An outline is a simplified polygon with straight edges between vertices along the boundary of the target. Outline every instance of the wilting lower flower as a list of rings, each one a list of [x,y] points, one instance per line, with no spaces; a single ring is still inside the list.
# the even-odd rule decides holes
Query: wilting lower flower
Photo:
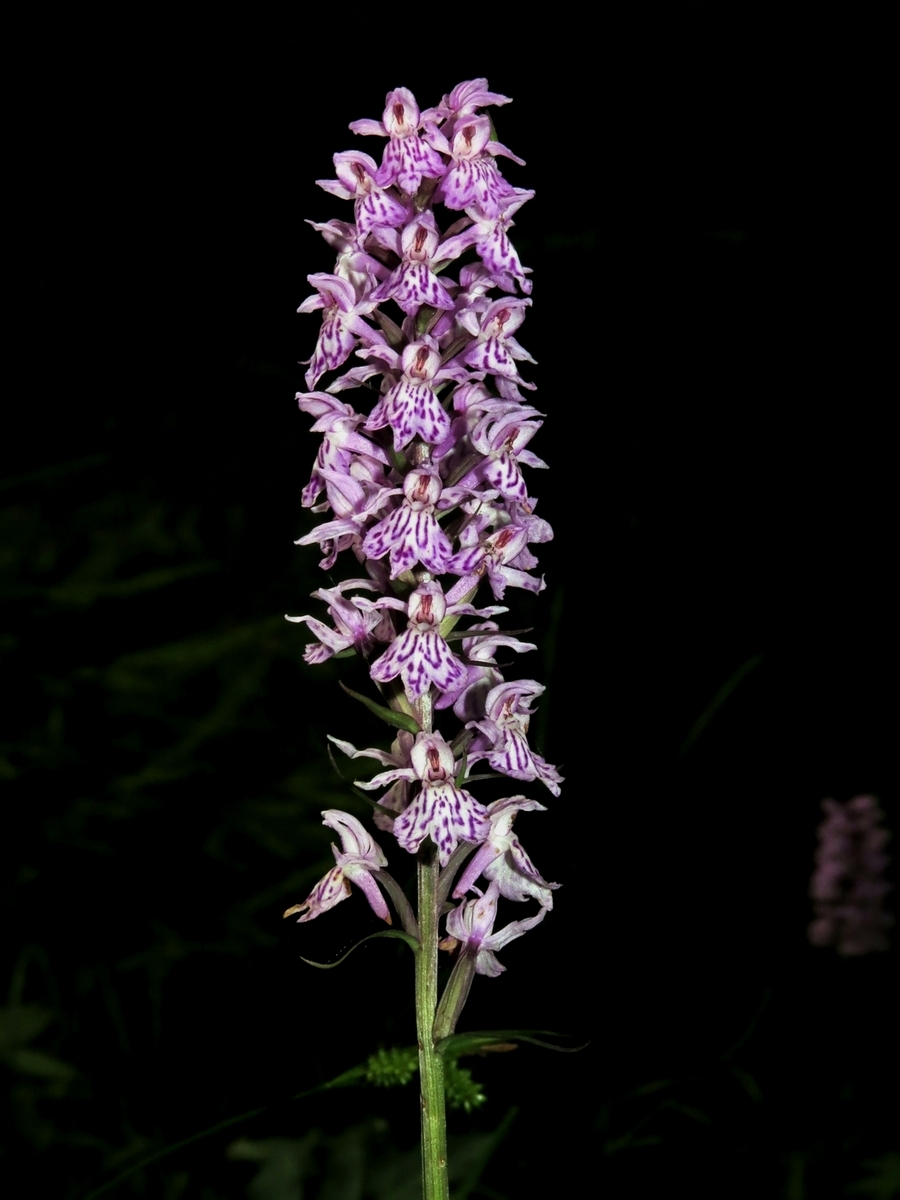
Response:
[[[475,973],[496,978],[507,969],[496,959],[496,952],[540,923],[548,910],[542,907],[534,917],[512,922],[497,933],[493,932],[500,892],[499,884],[494,880],[483,896],[460,905],[447,915],[446,927],[450,937],[460,944],[461,952],[475,958]],[[451,946],[446,942],[441,944],[446,950]]]
[[[477,852],[473,855],[453,891],[454,898],[460,898],[473,888],[476,881],[481,875],[491,883],[496,882],[501,895],[509,899],[522,902],[534,897],[545,909],[552,909],[553,903],[551,892],[560,886],[543,879],[522,847],[516,834],[512,832],[513,821],[519,811],[546,811],[545,806],[520,795],[496,801],[488,806],[487,811],[491,826],[490,833]]]
[[[856,956],[888,948],[887,932],[894,919],[883,910],[883,899],[892,888],[883,878],[889,859],[883,851],[890,834],[881,826],[882,814],[877,798],[862,794],[843,804],[829,798],[821,803],[827,818],[818,827],[819,844],[815,855],[816,867],[810,883],[810,892],[816,915],[808,930],[809,941],[818,946],[834,945],[842,956]]]
[[[370,580],[346,580],[333,589],[319,589],[311,595],[327,602],[329,612],[336,625],[332,628],[312,616],[286,617],[289,622],[306,623],[319,640],[319,644],[310,643],[304,652],[304,659],[311,664],[321,663],[334,654],[353,647],[367,657],[376,642],[387,642],[391,636],[392,628],[385,614],[375,607],[374,602],[362,597],[344,597],[343,592],[350,588],[374,588]]]
[[[286,910],[284,918],[300,911],[298,922],[306,922],[329,910],[349,895],[351,882],[361,889],[376,915],[388,923],[392,923],[387,904],[371,873],[387,865],[386,857],[357,819],[338,810],[325,810],[322,823],[338,832],[344,849],[340,851],[332,844],[336,865],[316,886],[305,901]]]

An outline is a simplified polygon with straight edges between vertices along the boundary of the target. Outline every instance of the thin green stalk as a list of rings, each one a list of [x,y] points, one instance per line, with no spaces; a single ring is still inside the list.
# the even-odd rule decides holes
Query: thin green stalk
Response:
[[[421,1141],[423,1194],[424,1200],[449,1200],[443,1058],[435,1049],[434,1027],[438,1001],[438,949],[440,908],[439,887],[440,865],[436,847],[429,837],[421,846],[418,854],[417,891],[420,944],[416,953],[415,984],[416,1014],[421,1096]],[[430,690],[415,703],[421,729],[430,734],[433,723],[433,704]]]
[[[437,890],[439,863],[435,845],[429,840],[420,848],[418,870],[418,916],[421,939],[416,958],[416,1007],[421,1095],[421,1131],[423,1194],[425,1200],[449,1200],[443,1059],[434,1046],[434,1023],[438,997],[438,925]]]

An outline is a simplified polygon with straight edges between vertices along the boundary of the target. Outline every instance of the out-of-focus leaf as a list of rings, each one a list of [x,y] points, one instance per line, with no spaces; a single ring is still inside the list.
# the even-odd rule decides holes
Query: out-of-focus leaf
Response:
[[[760,1103],[762,1100],[762,1093],[758,1083],[754,1077],[748,1072],[740,1068],[732,1067],[732,1073],[735,1078],[741,1085],[751,1100],[755,1103]]]
[[[900,1193],[900,1153],[894,1151],[885,1154],[876,1159],[865,1160],[863,1164],[869,1174],[864,1178],[845,1187],[846,1194],[868,1196],[875,1200],[895,1200]]]
[[[38,1006],[26,1005],[0,1009],[0,1055],[4,1055],[37,1037],[54,1019],[52,1013]]]
[[[465,1200],[478,1189],[483,1173],[500,1144],[507,1136],[519,1110],[514,1107],[509,1109],[495,1130],[486,1134],[474,1134],[450,1139],[449,1154],[451,1181],[454,1185],[453,1200]]]
[[[239,1139],[228,1147],[228,1158],[262,1163],[259,1171],[247,1188],[247,1196],[252,1200],[303,1200],[304,1192],[303,1181],[316,1172],[314,1153],[321,1140],[319,1130],[311,1130],[301,1139],[273,1138],[261,1140]]]
[[[149,695],[158,689],[160,674],[184,676],[193,674],[220,663],[229,656],[248,647],[260,648],[271,635],[283,630],[283,620],[275,618],[249,625],[240,626],[218,633],[209,633],[162,645],[120,657],[108,667],[105,673],[105,682],[114,691],[146,691]]]
[[[222,565],[212,560],[147,571],[130,579],[118,580],[87,579],[82,581],[74,581],[49,589],[44,595],[56,604],[86,607],[103,598],[123,598],[164,587],[187,578],[220,570]]]
[[[710,702],[694,723],[679,750],[679,755],[685,755],[701,735],[741,682],[763,661],[764,655],[758,652],[740,665],[718,690]]]
[[[77,1073],[74,1067],[45,1052],[27,1047],[21,1047],[10,1052],[4,1056],[7,1063],[13,1070],[26,1075],[63,1082],[73,1079]]]

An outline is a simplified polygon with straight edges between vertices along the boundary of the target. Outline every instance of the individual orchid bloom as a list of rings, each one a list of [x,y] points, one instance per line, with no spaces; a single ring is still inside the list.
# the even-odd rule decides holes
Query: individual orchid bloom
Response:
[[[430,144],[451,158],[451,162],[435,193],[435,198],[443,201],[450,210],[462,210],[474,207],[481,216],[497,217],[500,202],[515,191],[500,173],[495,162],[495,155],[503,155],[524,166],[524,162],[503,145],[491,139],[491,121],[486,115],[474,115],[457,123],[449,141],[443,132],[429,126],[427,137]]]
[[[306,663],[315,664],[323,662],[333,655],[352,648],[367,657],[376,643],[391,641],[393,629],[388,616],[365,597],[344,595],[350,588],[364,588],[375,590],[371,580],[352,579],[341,582],[334,589],[319,589],[312,593],[313,597],[323,600],[334,623],[334,629],[312,616],[286,617],[289,622],[306,624],[319,640],[319,644],[310,643],[303,652]]]
[[[399,88],[387,93],[382,121],[363,119],[352,122],[348,128],[360,135],[386,136],[390,139],[384,151],[381,164],[375,176],[376,183],[383,188],[395,183],[407,194],[412,195],[418,191],[423,178],[439,178],[444,174],[445,165],[440,155],[426,142],[419,137],[418,131],[421,126],[420,112],[414,96],[409,89]]]
[[[447,602],[455,603],[470,592],[481,576],[486,573],[498,598],[507,585],[538,592],[543,590],[543,580],[527,574],[540,563],[528,546],[553,540],[552,526],[530,510],[533,500],[522,506],[514,502],[504,503],[496,490],[487,489],[463,500],[461,506],[469,516],[469,522],[459,534],[460,550],[451,562],[449,570],[466,571],[446,593]]]
[[[431,263],[438,254],[440,235],[431,212],[427,211],[420,214],[406,226],[398,238],[394,231],[389,231],[379,240],[390,245],[402,259],[401,265],[371,294],[376,303],[392,298],[408,316],[415,314],[422,305],[447,310],[454,308],[454,300],[431,269]],[[441,254],[441,259],[446,260],[449,255]]]
[[[465,379],[471,373],[458,366],[443,368],[441,364],[441,353],[434,339],[426,335],[405,347],[399,359],[403,376],[379,401],[366,422],[365,429],[371,431],[390,426],[392,430],[394,450],[402,450],[416,435],[428,444],[434,445],[446,437],[450,429],[450,420],[432,386],[446,379]]]
[[[507,401],[497,401],[497,408],[481,419],[470,432],[472,447],[485,457],[462,482],[473,484],[482,479],[498,490],[505,500],[528,506],[528,491],[519,463],[535,468],[546,469],[547,464],[526,447],[543,422],[532,418],[541,415],[531,406],[515,405]]]
[[[356,413],[350,405],[342,403],[326,392],[297,393],[298,407],[316,417],[312,430],[324,434],[309,483],[303,490],[301,502],[305,508],[314,506],[322,488],[326,488],[330,503],[336,513],[344,515],[355,510],[364,499],[363,478],[376,486],[384,482],[384,470],[389,464],[386,451],[356,429],[364,420],[363,414]]]
[[[342,851],[332,844],[336,865],[319,882],[305,901],[286,910],[284,918],[299,912],[298,923],[307,922],[336,906],[350,894],[352,883],[360,888],[375,914],[387,923],[392,924],[388,906],[372,874],[388,864],[385,855],[356,818],[338,810],[327,810],[322,812],[324,824],[338,833],[341,839]]]
[[[455,388],[451,398],[452,412],[449,429],[445,438],[433,446],[432,461],[439,463],[442,479],[459,479],[462,486],[467,487],[473,492],[480,487],[480,481],[475,472],[481,457],[473,452],[469,436],[470,431],[477,423],[481,403],[488,405],[497,402],[483,382],[477,380],[463,383]],[[460,469],[464,477],[460,480]]]
[[[333,158],[338,180],[317,180],[316,184],[326,191],[345,199],[354,199],[354,220],[361,234],[379,228],[395,228],[404,223],[409,214],[407,206],[401,203],[376,182],[378,166],[370,156],[358,151],[334,154]]]
[[[353,224],[333,219],[327,222],[306,221],[312,228],[321,233],[328,244],[337,251],[338,255],[333,273],[352,285],[357,295],[362,295],[372,287],[372,281],[378,282],[386,278],[390,272],[383,262],[371,255],[365,248],[367,236]]]
[[[328,740],[338,747],[350,758],[372,758],[387,766],[394,773],[393,778],[415,778],[414,773],[411,768],[411,752],[414,742],[413,736],[405,731],[400,731],[390,751],[386,751],[375,748],[357,749],[352,743],[328,734]],[[366,787],[365,783],[358,786]]]
[[[429,467],[419,467],[407,474],[403,483],[404,503],[368,531],[362,547],[368,558],[379,559],[389,553],[392,579],[419,564],[438,574],[445,572],[452,553],[451,543],[433,513],[442,493],[441,479],[436,469]]]
[[[303,314],[323,309],[323,318],[315,353],[308,361],[311,365],[305,376],[307,387],[314,388],[323,374],[341,366],[355,348],[359,338],[364,346],[373,340],[373,329],[361,318],[378,306],[374,295],[358,296],[353,286],[336,275],[314,274],[307,277],[317,292],[306,299],[297,311]]]
[[[515,223],[511,218],[525,202],[533,197],[535,192],[516,188],[513,193],[498,201],[498,214],[493,217],[484,217],[474,208],[466,210],[474,224],[462,232],[445,239],[441,247],[441,254],[453,259],[470,247],[474,246],[488,271],[492,282],[506,292],[515,293],[517,283],[524,294],[529,295],[533,287],[527,277],[531,270],[522,266],[517,252],[508,237],[508,231]]]
[[[504,680],[494,657],[499,646],[520,653],[537,649],[536,644],[523,642],[511,635],[501,633],[495,622],[488,621],[470,627],[469,636],[464,636],[461,643],[466,663],[466,677],[459,687],[441,695],[435,702],[435,708],[439,710],[452,706],[455,716],[464,723],[478,719],[484,714],[484,700],[488,693]]]
[[[410,787],[416,785],[416,774],[412,767],[411,751],[414,744],[414,736],[402,729],[392,744],[390,752],[375,748],[358,749],[349,742],[328,734],[329,740],[351,758],[373,758],[388,769],[377,777],[371,787],[381,787],[386,777],[393,781],[378,802],[379,808],[373,815],[374,824],[384,832],[392,833],[395,817],[408,808]],[[366,790],[370,785],[363,781],[356,781],[356,785]],[[386,808],[390,814],[383,812]]]
[[[422,123],[452,122],[461,117],[467,117],[475,113],[479,107],[499,106],[511,103],[511,98],[489,91],[488,82],[484,77],[458,84],[449,94],[443,96],[440,104],[422,113]]]
[[[463,354],[463,361],[472,368],[513,379],[522,386],[533,390],[533,385],[525,383],[519,376],[515,361],[537,361],[511,336],[525,320],[525,309],[532,303],[529,298],[510,298],[499,300],[490,305],[480,319],[473,311],[460,315],[460,324],[477,339]]]
[[[399,489],[391,488],[368,489],[354,480],[358,491],[354,490],[354,501],[351,511],[316,527],[308,534],[296,541],[297,546],[318,543],[324,556],[319,565],[325,570],[331,569],[340,551],[350,548],[355,550],[360,561],[365,559],[362,543],[366,525],[380,517],[389,497],[396,494]],[[326,485],[333,481],[337,490],[341,489],[342,498],[346,498],[346,476],[326,470],[322,472]]]
[[[486,573],[495,599],[502,600],[507,586],[519,587],[537,594],[545,588],[543,578],[539,579],[512,565],[525,551],[528,538],[528,530],[523,526],[510,523],[503,528],[482,538],[475,540],[474,544],[464,548],[449,561],[448,569],[462,577],[452,590],[453,596],[467,594]],[[465,529],[461,540],[465,540]]]
[[[470,722],[467,727],[477,729],[482,736],[476,738],[469,748],[469,763],[486,758],[493,769],[512,778],[524,781],[539,779],[557,797],[560,793],[560,784],[563,780],[557,769],[531,750],[527,738],[530,717],[534,710],[529,707],[529,701],[543,693],[546,689],[532,679],[499,684],[488,695],[485,702],[485,717],[481,720]]]
[[[447,605],[440,583],[433,581],[422,584],[411,593],[407,604],[388,596],[376,602],[379,606],[396,608],[407,613],[408,628],[393,641],[388,649],[370,668],[370,675],[376,682],[387,683],[400,675],[408,700],[413,701],[425,694],[433,684],[442,693],[459,684],[465,677],[465,667],[451,650],[439,630],[446,616],[465,615],[491,616],[506,609],[496,607],[477,609],[468,604]]]
[[[489,835],[469,861],[453,890],[453,897],[458,899],[473,889],[478,878],[483,875],[490,884],[496,881],[501,895],[513,901],[525,901],[530,898],[536,899],[544,909],[553,909],[552,893],[559,885],[545,881],[534,866],[512,829],[513,822],[519,811],[546,811],[546,807],[521,795],[496,801],[486,807],[491,827]]]
[[[495,285],[490,273],[482,262],[468,264],[460,269],[460,285],[453,289],[454,306],[452,310],[440,312],[429,326],[430,335],[439,343],[446,366],[462,366],[461,353],[471,343],[471,337],[466,330],[461,328],[461,317],[468,312],[474,313],[476,325],[491,302],[489,292]],[[484,372],[469,371],[462,378],[473,380],[483,379]]]
[[[439,735],[421,735],[412,750],[413,765],[423,783],[418,794],[394,822],[393,831],[400,846],[411,853],[416,853],[427,836],[437,845],[440,864],[444,867],[460,841],[478,843],[487,835],[488,829],[484,807],[467,791],[454,782],[454,761],[452,751]]]
[[[441,943],[444,949],[458,942],[461,952],[475,959],[475,973],[495,978],[507,970],[496,958],[496,952],[540,923],[548,910],[542,906],[536,916],[522,920],[512,922],[497,933],[493,932],[497,911],[497,904],[500,893],[499,884],[495,880],[481,897],[463,903],[449,913],[445,924],[451,943]]]
[[[411,749],[411,766],[391,769],[380,773],[367,782],[357,781],[357,786],[370,791],[401,780],[421,782],[421,789],[412,801],[394,821],[393,831],[401,847],[414,854],[429,835],[438,848],[441,866],[445,866],[460,840],[479,844],[489,832],[489,825],[484,807],[454,781],[459,771],[452,750],[439,733],[419,733]]]

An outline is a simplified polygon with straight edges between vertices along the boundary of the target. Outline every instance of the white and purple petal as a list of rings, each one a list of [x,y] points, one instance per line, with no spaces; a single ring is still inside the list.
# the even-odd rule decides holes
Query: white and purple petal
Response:
[[[438,848],[441,865],[445,866],[460,840],[477,843],[483,840],[490,830],[485,808],[467,792],[449,781],[436,784],[424,784],[419,794],[394,822],[393,831],[401,847],[412,853],[416,853],[426,837],[430,837]]]

